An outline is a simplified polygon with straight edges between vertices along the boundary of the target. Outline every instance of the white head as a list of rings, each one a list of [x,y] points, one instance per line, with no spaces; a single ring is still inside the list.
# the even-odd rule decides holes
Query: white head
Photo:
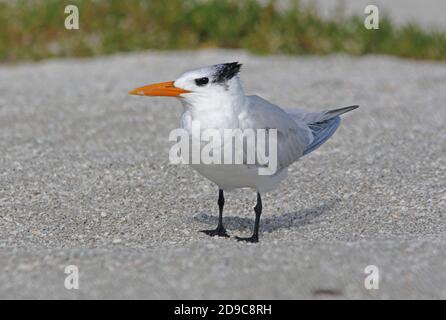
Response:
[[[184,73],[174,81],[153,84],[141,87],[131,91],[130,94],[148,96],[168,96],[180,98],[184,105],[193,105],[197,103],[211,101],[217,99],[221,100],[236,99],[244,95],[242,90],[238,74],[242,65],[237,62],[228,63],[220,64],[193,70]]]

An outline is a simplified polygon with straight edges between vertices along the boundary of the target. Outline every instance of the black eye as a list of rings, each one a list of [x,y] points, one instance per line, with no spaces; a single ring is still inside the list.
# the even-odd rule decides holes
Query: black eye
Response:
[[[205,77],[201,78],[199,78],[195,79],[195,82],[197,86],[203,86],[205,85],[209,82],[209,78]]]

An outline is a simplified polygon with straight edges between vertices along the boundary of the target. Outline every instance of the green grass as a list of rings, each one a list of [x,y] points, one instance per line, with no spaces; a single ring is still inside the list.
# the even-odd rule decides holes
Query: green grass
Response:
[[[253,0],[210,0],[206,1],[164,0],[76,0],[67,1],[53,0],[17,0],[0,3],[0,62],[11,62],[65,56],[81,57],[147,49],[171,50],[176,49],[194,49],[206,47],[241,48],[260,54],[276,53],[289,54],[325,54],[341,52],[357,55],[376,53],[419,59],[446,60],[446,35],[440,32],[424,31],[415,25],[397,27],[386,17],[381,17],[380,30],[366,30],[363,24],[364,17],[340,17],[331,21],[322,20],[313,9],[301,7],[298,2],[284,10],[278,10],[275,0],[264,6]],[[80,12],[80,30],[66,30],[64,26],[64,9],[66,4],[77,4]]]

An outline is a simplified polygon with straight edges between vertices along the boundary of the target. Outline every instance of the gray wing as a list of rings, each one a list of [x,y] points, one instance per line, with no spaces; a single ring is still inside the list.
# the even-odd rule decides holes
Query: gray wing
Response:
[[[301,121],[307,124],[311,131],[312,132],[313,140],[304,151],[304,155],[305,155],[317,149],[331,137],[338,128],[341,121],[340,115],[358,108],[360,106],[354,105],[352,106],[345,107],[319,112],[314,112],[310,113],[297,109],[287,109],[285,110],[291,117],[297,121]]]
[[[313,136],[311,131],[307,124],[300,119],[292,117],[279,107],[257,96],[247,96],[248,101],[239,115],[239,125],[241,129],[277,129],[278,169],[286,167],[299,159],[303,155],[306,148],[313,140]]]

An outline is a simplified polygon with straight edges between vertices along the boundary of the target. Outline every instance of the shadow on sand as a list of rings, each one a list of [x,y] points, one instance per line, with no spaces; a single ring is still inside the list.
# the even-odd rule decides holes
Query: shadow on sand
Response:
[[[303,209],[298,211],[285,213],[281,215],[268,216],[266,215],[262,216],[260,228],[261,232],[272,232],[279,229],[287,229],[300,227],[310,223],[314,219],[322,215],[329,213],[332,208],[341,200],[335,199],[313,208]],[[252,229],[254,222],[254,212],[252,212],[253,218],[242,218],[229,213],[224,215],[223,222],[225,227],[229,230],[239,230]],[[203,211],[194,215],[194,220],[203,223],[213,226],[217,226],[218,219],[218,215],[212,215],[207,211]]]

